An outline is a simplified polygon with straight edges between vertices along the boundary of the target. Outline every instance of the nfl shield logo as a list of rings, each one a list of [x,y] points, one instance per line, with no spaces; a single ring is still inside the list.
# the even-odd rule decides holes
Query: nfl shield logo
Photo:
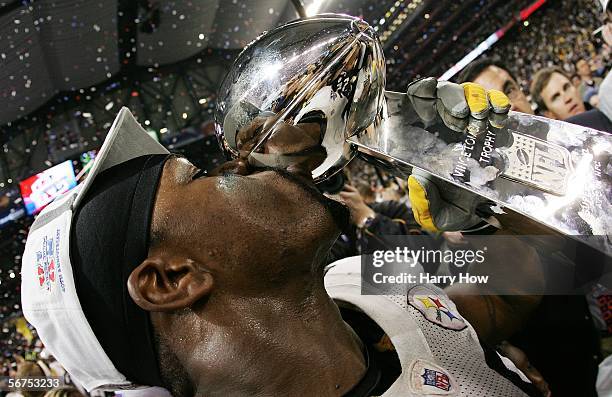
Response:
[[[441,396],[458,396],[461,392],[461,387],[454,378],[452,374],[438,364],[418,358],[409,365],[410,379],[410,386],[414,395]]]
[[[451,386],[450,385],[450,381],[449,377],[445,374],[441,372],[432,369],[424,368],[424,372],[422,376],[423,380],[423,384],[427,386],[432,386],[445,391],[449,391]]]
[[[503,150],[508,160],[508,168],[502,172],[502,176],[534,187],[543,191],[558,195],[564,195],[567,190],[570,173],[572,171],[571,154],[566,148],[547,141],[542,140],[511,130],[514,140],[511,147]]]

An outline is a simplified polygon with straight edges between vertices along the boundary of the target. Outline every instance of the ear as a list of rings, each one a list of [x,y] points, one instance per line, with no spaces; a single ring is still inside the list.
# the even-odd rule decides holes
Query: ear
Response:
[[[555,113],[554,113],[549,110],[546,110],[542,112],[543,116],[550,119],[558,119]]]
[[[144,310],[156,312],[174,311],[189,307],[209,295],[213,287],[213,275],[191,259],[175,258],[168,260],[155,257],[148,258],[135,269],[131,273],[128,279],[128,291],[134,302]]]

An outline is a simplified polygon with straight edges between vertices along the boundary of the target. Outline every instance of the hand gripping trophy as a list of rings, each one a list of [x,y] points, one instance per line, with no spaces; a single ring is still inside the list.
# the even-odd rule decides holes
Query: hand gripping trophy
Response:
[[[244,49],[225,78],[220,89],[216,117],[217,135],[224,151],[232,158],[242,157],[255,167],[278,167],[310,177],[317,183],[330,178],[358,155],[397,176],[415,178],[423,184],[434,184],[451,208],[445,227],[452,230],[454,220],[465,223],[465,217],[475,216],[467,207],[488,208],[484,213],[493,214],[503,227],[508,215],[530,218],[550,233],[570,236],[608,255],[612,253],[609,235],[612,231],[611,181],[612,173],[612,139],[606,133],[554,120],[508,111],[508,107],[476,114],[454,106],[451,95],[440,95],[456,85],[429,78],[409,84],[406,93],[385,91],[385,60],[380,43],[373,29],[362,20],[345,15],[325,14],[288,23],[263,34]]]

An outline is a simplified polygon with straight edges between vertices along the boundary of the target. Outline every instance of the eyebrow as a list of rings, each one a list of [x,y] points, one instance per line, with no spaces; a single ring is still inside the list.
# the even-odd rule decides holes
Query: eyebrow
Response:
[[[560,93],[559,92],[555,92],[551,97],[551,101],[553,101],[559,97],[560,97]]]

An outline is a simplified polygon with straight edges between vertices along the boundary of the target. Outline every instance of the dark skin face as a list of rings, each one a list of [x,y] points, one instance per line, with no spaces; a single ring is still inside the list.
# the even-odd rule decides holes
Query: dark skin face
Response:
[[[323,283],[323,259],[339,233],[334,206],[316,191],[274,171],[250,173],[241,161],[224,166],[225,175],[191,179],[198,170],[184,159],[172,158],[165,165],[155,203],[152,229],[153,239],[148,258],[132,272],[128,282],[130,295],[139,306],[148,311],[165,355],[172,356],[177,368],[168,369],[170,373],[180,372],[188,378],[190,384],[175,388],[175,395],[217,396],[302,396],[307,389],[312,396],[341,396],[362,378],[365,366],[359,339],[343,321],[335,304],[326,293]]]

